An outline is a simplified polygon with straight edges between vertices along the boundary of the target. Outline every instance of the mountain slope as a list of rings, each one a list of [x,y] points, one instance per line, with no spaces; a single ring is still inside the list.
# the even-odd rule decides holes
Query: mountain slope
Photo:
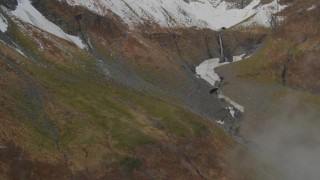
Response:
[[[2,124],[1,128],[0,169],[1,178],[6,179],[24,178],[29,179],[68,179],[72,178],[101,179],[112,177],[139,179],[162,178],[172,177],[185,179],[206,178],[225,178],[231,176],[228,169],[228,151],[240,145],[230,138],[225,131],[212,122],[211,118],[226,116],[228,112],[215,113],[222,108],[224,103],[208,93],[210,86],[196,77],[189,67],[215,53],[215,33],[210,30],[190,30],[182,29],[172,32],[167,29],[151,30],[127,33],[127,27],[112,16],[103,17],[97,22],[97,15],[83,9],[79,9],[82,18],[78,23],[70,6],[61,6],[60,2],[44,1],[36,6],[42,11],[46,10],[47,14],[41,15],[27,1],[19,2],[13,12],[3,8],[0,13],[6,20],[7,28],[0,33],[1,59],[1,105],[0,114]],[[79,43],[73,43],[76,36],[80,37],[87,48],[78,47]],[[190,51],[190,42],[198,39],[200,46]],[[172,33],[181,37],[179,46],[176,46]],[[28,19],[19,12],[29,13]],[[48,19],[52,20],[61,27],[51,24]],[[46,22],[47,27],[37,21]],[[258,171],[253,168],[247,171]],[[232,176],[238,174],[237,170]],[[204,38],[199,39],[198,35]],[[71,40],[69,35],[73,35]]]
[[[248,76],[257,75],[270,78],[278,82],[297,90],[307,91],[318,94],[319,92],[319,75],[318,71],[320,62],[319,59],[319,31],[320,29],[318,21],[320,13],[318,1],[309,0],[311,1],[297,1],[286,9],[281,14],[287,17],[283,22],[282,25],[275,29],[271,36],[266,41],[264,50],[257,56],[253,59],[255,66],[249,66],[243,69],[244,73]]]
[[[176,0],[178,1],[163,0],[159,1],[151,0],[145,0],[138,3],[132,0],[110,1],[96,1],[92,0],[88,1],[77,1],[67,0],[59,2],[66,2],[70,5],[84,7],[92,11],[101,15],[106,15],[110,11],[119,16],[127,24],[131,26],[147,22],[152,22],[164,27],[171,26],[185,26],[189,27],[192,26],[213,28],[217,30],[223,27],[230,27],[241,22],[246,19],[250,18],[252,20],[245,25],[248,26],[254,24],[269,26],[269,18],[271,14],[283,9],[285,6],[279,5],[278,9],[276,7],[276,0],[275,0],[268,4],[261,4],[259,0],[253,0],[246,6],[241,9],[238,8],[237,3],[233,3],[229,1],[224,1],[220,0],[216,1],[208,0],[190,1]]]
[[[122,179],[283,179],[282,175],[274,168],[263,161],[242,142],[241,138],[232,136],[240,134],[237,125],[242,112],[233,112],[240,116],[235,117],[228,108],[231,104],[210,93],[212,86],[196,76],[195,69],[204,60],[221,57],[221,48],[228,59],[243,54],[249,55],[259,48],[266,37],[276,44],[275,39],[282,37],[278,33],[290,26],[281,26],[271,36],[268,28],[270,15],[278,11],[274,6],[276,1],[246,1],[243,7],[239,5],[240,1],[186,1],[182,0],[170,1],[161,0],[162,4],[152,0],[138,1],[90,1],[36,0],[6,1],[1,1],[0,18],[0,55],[0,119],[3,125],[0,129],[0,174],[2,179],[18,178],[33,179],[106,179],[116,177]],[[283,1],[279,11],[287,6],[286,10],[276,15],[285,17],[284,24],[291,21],[290,11],[300,3],[289,5],[288,1]],[[236,27],[216,32],[211,29],[234,26]],[[214,122],[222,119],[226,122],[223,126]],[[310,12],[316,14],[314,10],[310,0]],[[249,160],[247,165],[243,167],[242,160]],[[250,71],[262,71],[259,67]],[[266,72],[273,72],[267,68]]]

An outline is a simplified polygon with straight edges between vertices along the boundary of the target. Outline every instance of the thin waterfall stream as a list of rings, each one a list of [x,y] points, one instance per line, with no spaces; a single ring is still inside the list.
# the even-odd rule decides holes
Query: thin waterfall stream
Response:
[[[222,59],[221,62],[224,62],[225,60],[224,54],[223,43],[222,38],[220,33],[219,35],[219,40],[220,50],[220,54]]]

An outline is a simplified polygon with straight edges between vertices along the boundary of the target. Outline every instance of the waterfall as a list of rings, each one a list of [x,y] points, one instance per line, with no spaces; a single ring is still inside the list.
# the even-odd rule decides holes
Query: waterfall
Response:
[[[220,48],[221,62],[226,62],[227,60],[227,59],[224,55],[223,41],[222,40],[221,34],[219,34],[219,42]]]
[[[223,54],[224,50],[223,47],[223,43],[221,35],[219,33],[219,39],[220,49],[220,53],[221,57],[224,57],[224,52]]]

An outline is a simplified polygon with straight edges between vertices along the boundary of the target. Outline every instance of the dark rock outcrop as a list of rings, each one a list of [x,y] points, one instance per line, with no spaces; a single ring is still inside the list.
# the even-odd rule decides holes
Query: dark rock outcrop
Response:
[[[18,1],[16,0],[2,0],[0,1],[0,5],[1,5],[11,10],[15,10],[18,4]]]

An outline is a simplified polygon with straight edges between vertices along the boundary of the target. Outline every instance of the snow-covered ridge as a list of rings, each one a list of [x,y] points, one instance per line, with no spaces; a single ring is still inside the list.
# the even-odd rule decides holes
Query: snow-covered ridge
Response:
[[[78,37],[67,34],[59,27],[45,18],[38,10],[34,8],[30,2],[30,0],[19,0],[16,10],[12,11],[12,14],[16,17],[25,22],[33,25],[45,31],[55,35],[61,38],[71,42],[78,46],[78,47],[82,49],[86,47],[82,42],[80,38]]]
[[[60,2],[63,1],[72,6],[81,6],[101,15],[106,15],[110,10],[122,18],[124,22],[131,26],[141,23],[145,20],[150,20],[155,22],[162,26],[174,25],[191,27],[189,26],[208,27],[216,30],[222,27],[230,27],[243,21],[249,18],[251,19],[246,25],[257,24],[264,26],[269,26],[270,15],[284,8],[286,6],[280,6],[276,7],[277,0],[275,0],[268,4],[261,5],[259,0],[253,0],[249,5],[242,9],[229,9],[233,4],[220,0],[203,0],[191,1],[188,3],[182,0],[102,0],[56,0]]]

